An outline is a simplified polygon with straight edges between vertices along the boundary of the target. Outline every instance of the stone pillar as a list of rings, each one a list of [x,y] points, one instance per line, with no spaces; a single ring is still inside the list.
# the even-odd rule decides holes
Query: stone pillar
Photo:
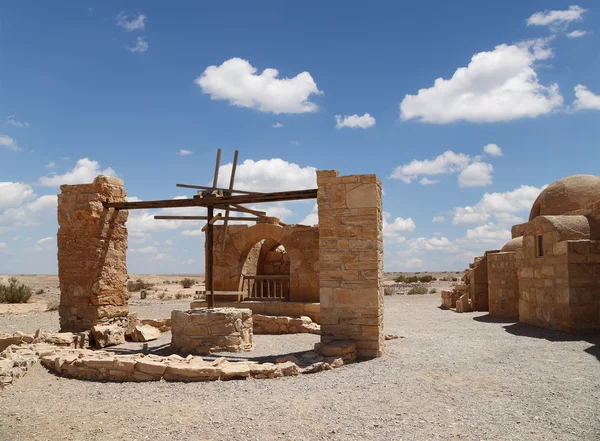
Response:
[[[58,252],[58,269],[61,293],[59,311],[61,331],[87,331],[97,324],[118,324],[123,326],[127,325],[128,305],[126,253],[127,247],[127,230],[125,225],[128,215],[126,210],[103,209],[103,202],[124,202],[126,194],[122,180],[114,177],[98,176],[92,184],[72,185],[61,185],[61,192],[58,196],[58,220],[59,226],[57,238]]]
[[[358,357],[381,357],[384,347],[383,318],[383,250],[382,219],[382,186],[376,175],[358,175],[339,177],[337,171],[317,171],[318,195],[320,276],[321,325],[321,345],[328,345],[337,340],[355,341]]]

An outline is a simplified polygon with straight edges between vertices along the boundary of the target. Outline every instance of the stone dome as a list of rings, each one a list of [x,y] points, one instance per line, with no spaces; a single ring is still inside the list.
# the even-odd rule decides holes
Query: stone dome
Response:
[[[523,236],[520,236],[509,241],[502,247],[501,252],[514,252],[523,247]]]
[[[600,200],[600,176],[590,175],[572,175],[559,180],[553,183],[542,191],[534,203],[530,215],[529,220],[541,215],[562,215],[569,212],[582,209],[589,204]]]

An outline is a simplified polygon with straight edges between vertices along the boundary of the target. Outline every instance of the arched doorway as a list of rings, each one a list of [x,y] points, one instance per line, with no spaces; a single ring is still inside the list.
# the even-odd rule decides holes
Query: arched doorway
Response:
[[[243,265],[240,280],[240,289],[248,293],[248,299],[257,300],[289,300],[290,288],[290,257],[284,246],[276,240],[268,239],[263,239],[254,244],[249,251]]]

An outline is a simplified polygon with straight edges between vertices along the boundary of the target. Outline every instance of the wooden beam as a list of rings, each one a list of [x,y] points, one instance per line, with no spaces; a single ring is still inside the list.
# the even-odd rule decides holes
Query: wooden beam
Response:
[[[188,199],[176,199],[134,202],[107,202],[103,203],[104,208],[126,209],[128,210],[137,209],[174,208],[199,206],[197,207],[212,207],[226,209],[227,205],[251,204],[271,202],[278,202],[300,200],[313,199],[317,198],[317,189],[304,190],[268,193],[257,195],[246,195]]]
[[[226,241],[228,229],[228,219],[230,212],[229,208],[225,212],[224,230],[222,235],[222,239],[220,248],[221,252],[225,250]],[[234,180],[236,171],[239,152],[238,150],[235,150],[234,155],[234,159],[232,165],[232,169],[230,179],[229,190],[233,189]],[[232,193],[228,193],[228,195],[230,194]]]
[[[209,205],[207,212],[207,216],[209,219],[207,225],[208,227],[206,235],[206,243],[205,247],[206,253],[206,270],[205,285],[207,281],[206,278],[208,278],[208,283],[206,287],[210,292],[210,296],[207,300],[207,305],[210,309],[214,308],[214,254],[213,250],[214,244],[214,230],[211,222],[214,214],[213,207]]]
[[[223,217],[219,212],[217,215],[211,218],[209,218],[207,224],[200,230],[203,232],[205,232],[209,226],[213,226],[212,225]]]
[[[217,151],[217,154],[216,163],[213,181],[213,189],[215,189],[217,185],[220,166],[221,151],[220,147]]]
[[[232,204],[232,206],[236,209],[232,211],[236,211],[243,212],[255,215],[261,217],[266,217],[267,213],[264,211],[260,211],[247,208],[236,204]]]
[[[227,189],[218,187],[202,186],[196,185],[180,184],[176,184],[177,187],[196,189],[207,190],[220,190],[225,193],[230,192],[228,193],[233,193],[251,195],[259,195],[265,193],[258,192],[242,191],[244,190]]]
[[[208,220],[208,216],[154,216],[154,220]],[[257,221],[262,218],[256,217],[230,216],[228,217],[224,217],[219,220],[240,221]]]

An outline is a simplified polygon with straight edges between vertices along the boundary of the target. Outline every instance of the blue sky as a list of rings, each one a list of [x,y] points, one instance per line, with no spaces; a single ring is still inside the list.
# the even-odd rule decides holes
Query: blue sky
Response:
[[[385,186],[385,270],[459,270],[484,250],[500,247],[509,237],[509,226],[526,219],[531,204],[543,186],[574,172],[596,174],[600,155],[600,15],[594,2],[529,1],[481,2],[380,2],[368,5],[343,2],[271,2],[213,5],[197,2],[64,2],[5,2],[0,7],[0,273],[56,273],[56,198],[59,184],[89,181],[100,171],[123,178],[129,195],[141,200],[191,196],[194,192],[176,188],[175,182],[206,184],[211,180],[216,148],[222,148],[226,163],[239,148],[242,164],[236,186],[268,190],[314,188],[314,169],[339,169],[341,174],[376,173]],[[203,240],[198,223],[153,221],[149,212],[131,212],[128,262],[131,273],[203,272]],[[268,210],[289,223],[314,221],[313,201],[268,206]]]

